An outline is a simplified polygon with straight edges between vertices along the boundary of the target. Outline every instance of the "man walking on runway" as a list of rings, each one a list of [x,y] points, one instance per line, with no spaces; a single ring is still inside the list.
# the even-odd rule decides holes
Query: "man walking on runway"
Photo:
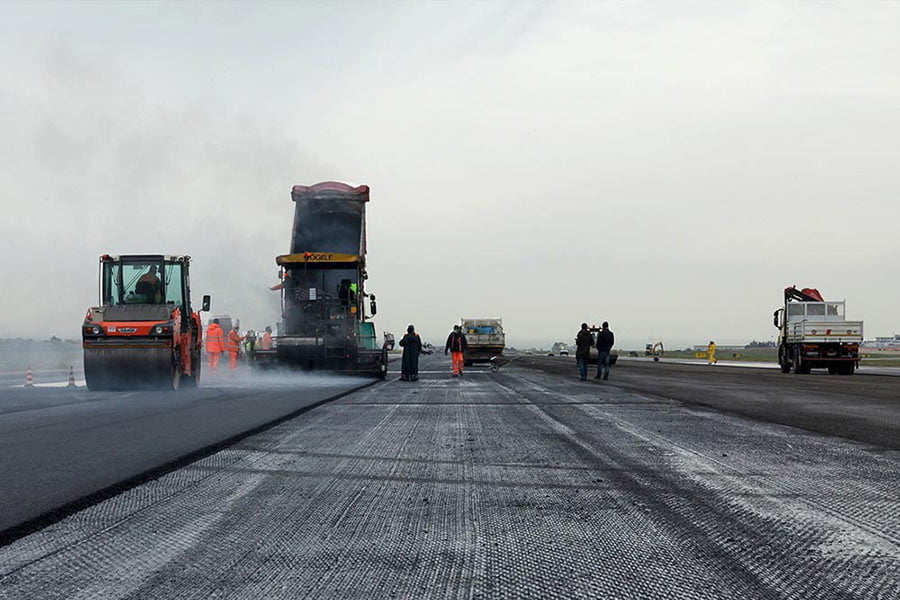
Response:
[[[464,355],[468,348],[467,340],[459,325],[454,325],[453,330],[448,337],[445,346],[445,356],[449,350],[451,354],[453,375],[455,377],[463,375]]]

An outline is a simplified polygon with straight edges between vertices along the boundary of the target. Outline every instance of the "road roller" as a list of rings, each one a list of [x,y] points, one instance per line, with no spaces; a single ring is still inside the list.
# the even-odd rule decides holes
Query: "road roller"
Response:
[[[85,380],[91,391],[148,389],[163,390],[177,390],[181,387],[197,387],[200,381],[201,365],[202,325],[199,313],[192,310],[189,276],[190,257],[158,255],[105,255],[100,256],[99,277],[99,306],[88,308],[82,329]],[[203,296],[201,311],[209,311],[209,296]]]

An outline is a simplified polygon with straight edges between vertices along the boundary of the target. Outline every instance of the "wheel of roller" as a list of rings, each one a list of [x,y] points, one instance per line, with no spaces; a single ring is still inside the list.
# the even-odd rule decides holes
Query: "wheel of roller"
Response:
[[[181,359],[177,349],[172,352],[170,360],[169,374],[163,381],[163,388],[167,390],[177,391],[179,388],[181,380]]]
[[[86,385],[89,391],[106,391],[108,388],[108,384],[105,378],[100,362],[102,357],[97,355],[98,351],[91,349],[85,349],[83,361]]]
[[[192,353],[191,369],[192,367],[192,375],[181,375],[181,388],[195,388],[199,387],[201,375],[201,364],[200,355],[198,351]]]

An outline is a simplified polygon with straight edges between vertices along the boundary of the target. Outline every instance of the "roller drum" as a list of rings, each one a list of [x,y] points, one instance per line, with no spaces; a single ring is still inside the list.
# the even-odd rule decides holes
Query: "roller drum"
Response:
[[[93,391],[150,389],[157,390],[177,390],[180,382],[180,370],[174,365],[172,348],[168,347],[124,347],[111,348],[84,348],[84,365],[85,377],[88,388]]]

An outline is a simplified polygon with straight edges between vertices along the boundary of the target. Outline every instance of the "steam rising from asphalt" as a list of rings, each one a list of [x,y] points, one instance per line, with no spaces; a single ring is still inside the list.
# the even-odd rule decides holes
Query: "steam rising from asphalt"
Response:
[[[217,373],[206,369],[202,372],[201,387],[208,388],[256,389],[260,390],[308,389],[362,385],[372,381],[372,378],[316,372],[303,371],[287,368],[275,368],[267,370],[251,370],[242,364],[237,370],[231,371],[221,365]]]

